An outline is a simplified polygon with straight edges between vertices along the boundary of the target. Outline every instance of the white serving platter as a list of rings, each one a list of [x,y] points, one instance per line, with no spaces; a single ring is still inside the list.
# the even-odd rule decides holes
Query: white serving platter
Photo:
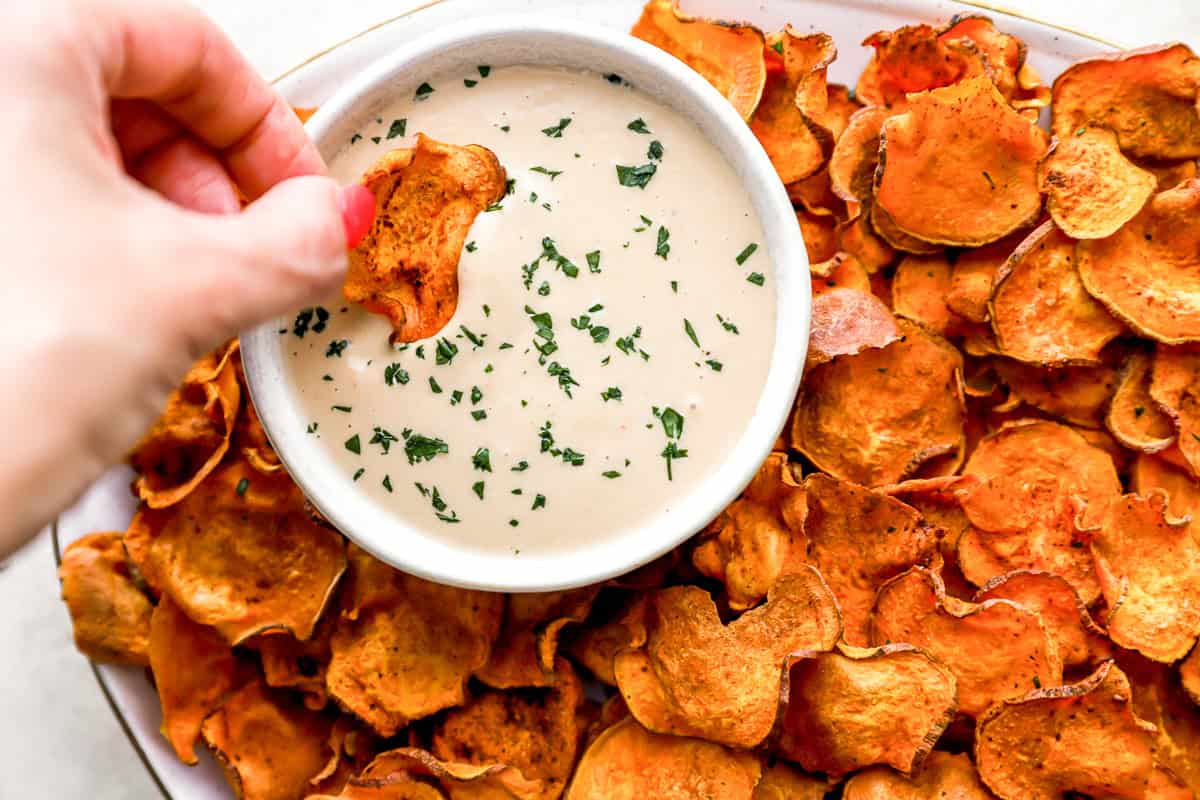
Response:
[[[869,33],[919,22],[943,23],[955,14],[982,13],[991,17],[1002,30],[1020,37],[1029,47],[1028,59],[1047,83],[1072,62],[1113,48],[1100,40],[1028,19],[955,0],[683,0],[683,8],[692,14],[747,20],[770,31],[789,23],[800,32],[822,31],[831,35],[839,47],[839,57],[829,70],[829,81],[852,85],[871,52],[859,44]],[[318,106],[359,70],[406,40],[469,17],[515,12],[561,17],[627,31],[640,14],[642,3],[635,0],[427,0],[401,3],[409,11],[314,56],[278,78],[277,86],[293,106]],[[180,764],[159,732],[160,716],[156,694],[142,669],[107,665],[93,667],[100,687],[134,749],[166,800],[226,800],[232,796],[216,763],[204,754],[195,768]],[[122,467],[111,470],[53,525],[56,559],[62,548],[91,531],[125,529],[137,505],[129,490],[132,472]]]

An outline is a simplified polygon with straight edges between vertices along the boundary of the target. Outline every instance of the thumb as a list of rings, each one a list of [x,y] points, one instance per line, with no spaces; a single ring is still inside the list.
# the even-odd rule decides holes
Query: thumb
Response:
[[[240,213],[226,216],[189,215],[188,235],[194,255],[186,259],[193,274],[187,322],[181,320],[191,341],[208,344],[294,309],[322,300],[339,287],[347,269],[347,248],[358,243],[374,218],[374,196],[362,186],[339,187],[331,178],[304,175],[281,182]]]

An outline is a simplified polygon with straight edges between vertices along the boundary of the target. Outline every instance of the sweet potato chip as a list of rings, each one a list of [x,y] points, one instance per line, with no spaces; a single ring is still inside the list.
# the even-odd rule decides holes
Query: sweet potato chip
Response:
[[[168,398],[165,410],[131,452],[130,463],[139,475],[133,486],[136,494],[152,508],[164,508],[179,502],[197,487],[217,466],[228,451],[239,409],[241,391],[232,361],[239,344],[235,339],[205,356],[193,365],[180,385]]]
[[[1198,173],[1197,162],[1194,158],[1180,161],[1168,161],[1140,160],[1136,161],[1137,166],[1154,175],[1157,181],[1158,192],[1173,188],[1181,183],[1196,177]]]
[[[921,324],[926,328],[945,336],[955,334],[960,326],[961,320],[945,303],[952,284],[951,265],[944,254],[926,256],[907,256],[898,265],[892,281],[892,307],[895,314]]]
[[[1173,421],[1177,432],[1177,451],[1189,468],[1193,475],[1200,476],[1200,347],[1193,346],[1175,347],[1165,347],[1160,345],[1157,349],[1152,367],[1149,395],[1158,406]]]
[[[1180,664],[1179,671],[1182,687],[1195,705],[1200,706],[1200,645],[1198,645],[1186,659]]]
[[[478,145],[461,146],[444,144],[419,133],[414,148],[393,150],[379,159],[361,179],[376,197],[376,218],[370,231],[350,254],[349,269],[343,289],[346,300],[362,304],[367,310],[388,317],[394,327],[393,339],[404,342],[435,336],[454,314],[458,298],[458,265],[467,234],[477,215],[505,195],[506,173],[492,152]]]
[[[857,96],[869,104],[904,107],[907,94],[952,85],[970,76],[986,74],[987,70],[982,54],[973,42],[940,39],[938,31],[928,24],[901,27],[893,31],[880,31],[869,36],[861,43],[875,49],[871,60],[861,74],[856,89]]]
[[[198,763],[194,748],[205,718],[222,704],[227,694],[235,688],[237,661],[229,645],[216,629],[192,622],[169,597],[164,595],[155,608],[151,620],[149,650],[150,664],[162,711],[161,732],[171,745],[179,759],[188,765]]]
[[[934,751],[925,760],[920,771],[910,778],[885,767],[872,767],[851,777],[844,787],[843,800],[996,800],[982,783],[972,761],[965,755]]]
[[[592,743],[580,760],[564,800],[695,800],[699,798],[720,798],[724,800],[752,800],[762,772],[762,765],[757,756],[748,752],[731,750],[709,741],[651,733],[631,718],[609,728]]]
[[[1062,680],[1063,660],[1036,613],[1007,600],[994,599],[975,604],[947,596],[939,575],[921,567],[914,567],[885,583],[879,590],[871,621],[871,640],[877,644],[905,642],[921,648],[951,671],[956,678],[959,709],[964,714],[976,718],[997,700],[1019,696],[1037,686],[1057,686]]]
[[[570,591],[508,594],[503,625],[486,664],[474,673],[476,678],[494,688],[543,687],[553,684],[559,633],[566,624],[582,622],[586,618],[600,587],[593,585]]]
[[[995,359],[994,370],[1011,392],[1011,400],[1019,400],[1055,418],[1086,428],[1101,428],[1105,412],[1118,381],[1117,369],[1105,363],[1086,366],[1042,367],[1007,359]],[[1103,352],[1101,358],[1107,358]]]
[[[945,42],[965,40],[974,45],[982,55],[988,67],[988,73],[999,90],[1014,108],[1035,110],[1050,104],[1050,87],[1044,85],[1034,69],[1026,61],[1027,48],[1021,40],[998,30],[989,18],[981,15],[956,15],[940,33],[939,39]]]
[[[898,226],[890,213],[877,203],[871,203],[869,210],[869,214],[871,226],[881,239],[899,252],[921,255],[928,255],[940,252],[944,248],[939,244],[926,242],[906,232]]]
[[[903,338],[887,346],[840,358],[807,371],[791,426],[791,444],[823,470],[839,478],[866,485],[892,484],[913,473],[923,462],[961,448],[964,405],[961,387],[962,358],[954,346],[902,319],[897,323]]]
[[[843,639],[851,645],[864,646],[868,644],[868,621],[878,585],[915,564],[927,562],[936,550],[935,532],[923,526],[916,510],[895,498],[815,472],[804,480],[808,509],[805,530],[808,540],[808,561],[821,572],[837,599],[844,623]]]
[[[555,665],[553,685],[549,688],[511,692],[489,691],[473,697],[464,707],[450,710],[434,728],[431,752],[444,761],[478,765],[501,764],[516,768],[528,780],[538,784],[538,791],[529,797],[544,800],[554,800],[561,795],[575,763],[578,744],[582,734],[576,717],[583,699],[583,688],[572,667],[562,658]]]
[[[499,632],[504,606],[503,595],[439,585],[395,570],[354,545],[350,547],[352,571],[343,602],[343,610],[331,640],[332,657],[328,667],[326,681],[330,696],[375,729],[382,736],[390,736],[412,720],[464,702],[466,679],[488,661],[493,642]]]
[[[1049,637],[1053,639],[1065,667],[1070,668],[1095,664],[1111,655],[1103,630],[1093,619],[1074,588],[1062,577],[1051,573],[1032,570],[1019,570],[995,577],[982,587],[974,598],[974,602],[981,603],[994,598],[1009,600],[1038,615]]]
[[[599,681],[610,686],[616,686],[616,677],[613,671],[613,665],[617,653],[626,648],[642,646],[645,640],[645,625],[646,595],[638,594],[629,598],[623,603],[613,608],[605,618],[587,623],[569,634],[567,651],[576,662],[587,669]]]
[[[951,285],[946,297],[946,304],[954,312],[970,322],[985,323],[989,321],[988,305],[996,276],[1017,246],[1025,239],[1026,232],[1019,230],[1006,237],[985,246],[960,252],[954,262],[952,272]]]
[[[1126,222],[1134,217],[1157,188],[1157,178],[1128,160],[1120,151],[1115,134],[1105,128],[1083,126],[1066,137],[1055,141],[1050,154],[1038,168],[1039,187],[1047,196],[1047,209],[1055,224],[1066,234],[1075,239],[1091,239],[1109,237]]]
[[[808,566],[780,577],[770,591],[765,604],[724,625],[708,593],[695,586],[664,588],[649,598],[646,617],[646,640],[644,646],[617,654],[614,667],[618,687],[635,719],[654,732],[694,736],[736,747],[755,747],[769,734],[775,718],[784,656],[795,650],[829,650],[841,635],[841,622],[833,594],[816,570]]]
[[[957,548],[959,539],[971,526],[961,506],[961,496],[972,489],[978,481],[974,476],[955,475],[928,479],[915,479],[885,487],[880,490],[917,510],[925,527],[932,528],[936,537],[938,553],[942,560],[941,575],[950,595],[966,599],[974,595],[975,589],[961,574],[957,562]]]
[[[988,308],[1000,351],[1018,360],[1042,365],[1062,365],[1070,363],[1097,363],[1104,346],[1124,330],[1124,326],[1091,297],[1080,280],[1074,264],[1075,242],[1048,221],[1034,231],[1020,244],[997,274]]]
[[[1186,472],[1159,456],[1139,455],[1132,466],[1130,479],[1132,491],[1145,496],[1155,489],[1163,490],[1168,496],[1167,515],[1176,519],[1189,516],[1194,520],[1200,519],[1200,483]]]
[[[336,800],[533,800],[539,796],[540,783],[523,778],[519,770],[500,763],[481,766],[442,761],[427,751],[406,746],[379,754],[363,772],[351,779]],[[309,796],[308,800],[333,800],[323,796]]]
[[[783,70],[769,73],[760,101],[749,120],[750,127],[766,151],[781,180],[787,184],[809,177],[823,166],[833,149],[834,137],[831,131],[819,122],[827,111],[826,69],[838,55],[832,38],[822,33],[803,36],[789,27],[767,37],[766,44],[781,56]]]
[[[1184,657],[1192,648],[1200,634],[1200,526],[1189,525],[1189,518],[1176,519],[1167,512],[1165,492],[1153,491],[1147,496],[1127,495],[1111,505],[1104,523],[1092,539],[1091,547],[1105,600],[1109,609],[1106,625],[1111,640],[1120,646],[1136,650],[1156,661],[1171,663]]]
[[[873,764],[886,764],[907,775],[918,769],[956,712],[956,681],[951,672],[928,655],[906,643],[866,649],[841,645],[831,653],[798,652],[788,657],[782,694],[777,751],[809,771],[821,772],[835,778]]]
[[[1160,409],[1150,396],[1150,372],[1152,361],[1150,353],[1137,352],[1130,355],[1123,367],[1119,382],[1105,418],[1106,427],[1123,446],[1145,453],[1156,453],[1170,446],[1177,438],[1172,420]]]
[[[1200,340],[1200,179],[1192,179],[1174,188],[1155,195],[1136,216],[1109,238],[1082,241],[1077,245],[1075,260],[1079,275],[1087,291],[1140,335],[1170,344]]]
[[[1059,687],[1048,686],[994,706],[978,721],[974,758],[984,783],[1002,799],[1057,800],[1070,791],[1108,798],[1147,798],[1146,790],[1155,766],[1149,743],[1154,727],[1136,717],[1131,704],[1132,691],[1127,677],[1110,661],[1106,661],[1087,677],[1077,683]]]
[[[224,769],[228,781],[239,800],[290,800],[306,796],[311,789],[310,780],[322,770],[328,759],[328,743],[332,722],[331,717],[308,710],[285,694],[272,691],[259,681],[252,681],[237,691],[215,712],[204,721],[201,732],[205,742],[211,748]]]
[[[1200,114],[1197,110],[1197,93],[1200,88],[1200,61],[1185,44],[1176,44],[1110,54],[1076,62],[1054,80],[1052,102],[1052,132],[1062,141],[1082,127],[1096,125],[1108,128],[1116,134],[1122,151],[1133,157],[1169,160],[1200,157]]]
[[[810,268],[813,296],[838,288],[853,289],[868,295],[872,292],[870,278],[862,264],[855,256],[844,252],[838,252],[831,258],[821,262],[810,262]]]
[[[1152,751],[1156,762],[1179,778],[1193,791],[1200,791],[1200,761],[1195,757],[1200,751],[1200,710],[1195,707],[1186,692],[1186,686],[1175,680],[1172,669],[1167,665],[1156,663],[1129,651],[1119,651],[1116,660],[1133,688],[1133,710],[1139,718],[1156,726]]]
[[[830,130],[834,138],[835,142],[841,138],[849,124],[850,117],[864,106],[851,92],[847,86],[839,84],[826,84],[827,106],[826,112],[819,118],[823,125]]]
[[[874,231],[869,218],[869,206],[861,207],[859,212],[837,226],[837,230],[840,249],[856,257],[863,265],[869,273],[874,274],[887,267],[895,261],[897,255],[895,250]]]
[[[887,307],[873,295],[858,289],[838,287],[818,294],[813,298],[812,321],[807,359],[808,368],[829,362],[840,356],[852,356],[869,349],[883,348],[900,340],[901,333],[896,321]]]
[[[328,698],[325,679],[327,666],[331,656],[330,641],[334,624],[331,613],[322,617],[310,640],[301,641],[287,633],[272,631],[257,636],[246,642],[246,646],[257,651],[260,656],[264,677],[267,685],[276,688],[291,688],[303,694],[305,706],[318,711],[327,705]]]
[[[85,536],[66,547],[59,570],[63,599],[67,606],[72,620],[75,644],[78,650],[93,661],[147,666],[152,608],[150,601],[134,582],[126,559],[120,532],[97,532]]]
[[[880,168],[876,174],[876,203],[886,211],[899,230],[926,242],[959,246],[978,246],[992,242],[1031,222],[1041,211],[1041,196],[1037,188],[1036,168],[1049,147],[1045,132],[1008,106],[988,78],[980,77],[912,96],[908,112],[885,119],[881,134]]]
[[[693,552],[693,563],[699,572],[724,583],[730,608],[740,611],[754,606],[765,597],[780,575],[795,570],[804,563],[805,553],[804,520],[807,512],[804,490],[793,479],[785,452],[771,454],[760,468],[755,480],[737,501],[731,504],[714,523],[716,533],[700,543]]]
[[[1016,569],[1033,569],[1054,572],[1068,580],[1088,605],[1100,595],[1100,588],[1082,528],[1090,528],[1102,519],[1107,503],[1119,496],[1122,490],[1110,455],[1087,442],[1075,429],[1050,421],[1022,420],[1005,424],[982,440],[964,467],[964,474],[977,476],[982,484],[963,498],[963,507],[973,526],[959,541],[959,564],[967,578],[979,586],[996,576]]]
[[[169,509],[140,511],[127,533],[127,552],[141,554],[138,566],[150,584],[168,594],[196,622],[217,628],[231,644],[238,644],[257,633],[274,628],[289,631],[299,639],[308,639],[346,565],[344,542],[338,533],[312,521],[305,510],[303,495],[284,473],[263,476],[243,461],[231,461],[216,470],[182,501]]]
[[[786,185],[789,198],[796,209],[806,211],[810,217],[832,218],[837,221],[848,218],[846,204],[832,191],[828,169],[824,167],[809,177]]]
[[[834,257],[838,248],[838,241],[836,229],[836,220],[831,216],[820,216],[814,215],[804,210],[797,210],[796,216],[805,245],[810,264],[822,262]]]
[[[750,120],[762,98],[767,81],[767,69],[764,54],[766,43],[763,33],[754,26],[687,16],[680,11],[677,0],[649,0],[631,31],[632,35],[660,48],[681,60],[707,80],[729,101],[744,119]]]
[[[765,768],[761,779],[755,788],[752,800],[823,800],[831,785],[826,781],[799,771],[781,761]]]
[[[875,169],[878,163],[880,133],[884,120],[896,113],[893,109],[877,105],[870,105],[858,110],[851,116],[845,129],[833,148],[828,167],[832,191],[845,201],[868,203],[872,195]]]

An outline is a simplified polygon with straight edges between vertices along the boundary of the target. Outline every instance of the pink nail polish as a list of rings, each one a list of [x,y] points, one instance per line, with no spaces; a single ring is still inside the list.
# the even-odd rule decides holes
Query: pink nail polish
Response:
[[[375,219],[375,199],[373,193],[367,188],[359,184],[353,184],[342,188],[338,201],[342,216],[347,249],[354,249],[369,231]]]

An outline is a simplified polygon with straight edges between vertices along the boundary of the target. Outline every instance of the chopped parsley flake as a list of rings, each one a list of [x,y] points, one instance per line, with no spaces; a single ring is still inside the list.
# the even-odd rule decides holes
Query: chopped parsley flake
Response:
[[[477,421],[481,421],[487,418],[487,411],[479,409],[471,411],[471,415],[473,419]]]
[[[551,170],[542,166],[535,166],[530,168],[530,171],[546,175],[553,181],[557,177],[562,174],[562,170]]]
[[[393,493],[393,487],[391,482],[390,475],[385,475],[381,483],[384,489],[389,493]]]
[[[613,400],[620,401],[622,398],[622,390],[618,387],[613,386],[606,389],[601,393],[602,399],[606,402]]]
[[[522,472],[528,469],[530,464],[525,460],[521,460],[515,465],[511,469],[512,472]]]
[[[783,54],[783,40],[781,39],[771,45],[772,49],[779,54]]]
[[[657,171],[657,165],[652,162],[638,166],[616,165],[618,183],[623,186],[644,189]]]
[[[407,118],[400,118],[392,121],[386,136],[388,140],[399,137],[406,136]]]
[[[361,455],[361,445],[359,435],[356,434],[345,441],[344,445],[347,450],[357,455]]]
[[[439,382],[431,375],[428,380],[431,392],[435,394],[439,394],[443,392],[443,390]]]
[[[764,285],[765,278],[761,273],[755,272],[747,276],[746,280],[751,283],[760,287]]]
[[[650,134],[651,132],[643,119],[639,117],[628,124],[627,127],[630,130],[640,134]]]
[[[511,131],[511,126],[509,125],[504,125],[499,127],[501,131],[506,133]]]
[[[403,385],[407,384],[410,379],[409,373],[398,363],[393,363],[385,368],[384,373],[385,385],[392,386],[398,384]]]
[[[477,243],[473,240],[464,245],[466,252],[472,253],[476,252],[477,248]]]
[[[382,140],[382,137],[378,136],[373,136],[372,135],[371,140],[374,144],[380,144]]]
[[[426,97],[435,91],[433,87],[428,82],[424,82],[415,90],[415,98],[420,99]]]
[[[459,325],[462,334],[474,347],[479,348],[485,346],[485,341],[487,334],[478,335],[473,332],[464,325]]]
[[[327,358],[334,357],[341,357],[346,348],[348,347],[349,341],[345,339],[338,339],[330,342],[325,355]]]
[[[352,410],[352,406],[338,405],[331,406],[331,410],[346,413],[350,413]]]
[[[472,463],[475,470],[486,472],[492,472],[489,448],[477,448],[475,453],[472,457]]]
[[[657,140],[655,140],[650,143],[647,154],[648,158],[655,161],[661,161],[663,157],[664,151],[662,143]]]
[[[585,455],[569,447],[561,448],[557,447],[552,431],[552,423],[547,420],[539,430],[540,452],[547,453],[556,458],[561,458],[563,462],[575,466],[582,466],[585,462]]]
[[[678,439],[682,435],[684,424],[684,418],[681,414],[669,406],[656,414],[662,423],[665,435],[672,439]]]
[[[460,390],[454,390],[451,394],[450,405],[453,406],[458,405],[461,401],[463,397],[463,392]]]
[[[482,78],[486,78],[489,76],[491,69],[491,65],[480,65],[476,67],[479,73]]]
[[[655,254],[665,260],[667,259],[670,252],[671,247],[669,243],[670,231],[663,226],[659,226]]]
[[[601,273],[600,264],[601,251],[597,250],[594,250],[586,254],[585,258],[590,272],[593,273]]]
[[[470,394],[470,398],[472,405],[478,404],[483,399],[483,394],[478,386],[473,386]]]
[[[602,476],[609,479],[614,479],[619,477],[623,474],[615,470],[609,470],[602,473]]]
[[[503,210],[503,204],[499,202],[495,202],[490,205],[484,209],[484,213],[497,212]]]
[[[726,331],[736,335],[740,334],[736,325],[730,321],[725,319],[718,313],[716,317],[718,321]]]
[[[556,126],[555,125],[542,129],[542,132],[547,136],[551,138],[562,138],[563,131],[571,124],[572,120],[571,118],[561,118]]]
[[[464,79],[464,84],[466,88],[472,88],[477,85],[478,81],[471,79]]]
[[[458,352],[458,347],[452,342],[442,336],[437,343],[435,357],[435,363],[438,365],[450,365]]]
[[[714,359],[709,359],[705,362],[713,371],[718,372],[722,371],[723,365],[721,362]]]
[[[678,293],[678,281],[672,280],[670,284],[673,293]]]
[[[446,442],[438,438],[410,433],[405,439],[405,453],[410,465],[422,461],[430,461],[438,455],[448,453],[449,449]]]
[[[750,243],[735,257],[736,263],[741,266],[755,253],[758,248],[757,243]]]
[[[365,474],[365,468],[361,468],[357,469],[351,479],[356,482]]]
[[[306,429],[306,433],[310,434],[317,433],[319,426],[319,422],[313,422],[308,425]]]
[[[546,498],[543,494],[537,493],[530,510],[537,510],[546,506]]]
[[[512,527],[518,527],[519,525],[519,521],[515,519],[510,519],[508,524]]]
[[[688,458],[688,451],[685,449],[680,449],[675,441],[670,441],[660,454],[666,461],[668,479],[673,480],[672,464],[673,460]]]
[[[695,331],[692,325],[688,319],[684,317],[684,329],[686,334],[696,347],[700,348],[701,346]]]
[[[250,483],[247,478],[241,478],[238,483],[235,490],[237,495],[240,497],[244,497],[249,487]]]
[[[485,481],[478,481],[472,485],[472,490],[480,500],[484,500],[485,485]]]
[[[424,349],[424,345],[418,345],[414,352],[417,358],[424,360],[425,358]]]

